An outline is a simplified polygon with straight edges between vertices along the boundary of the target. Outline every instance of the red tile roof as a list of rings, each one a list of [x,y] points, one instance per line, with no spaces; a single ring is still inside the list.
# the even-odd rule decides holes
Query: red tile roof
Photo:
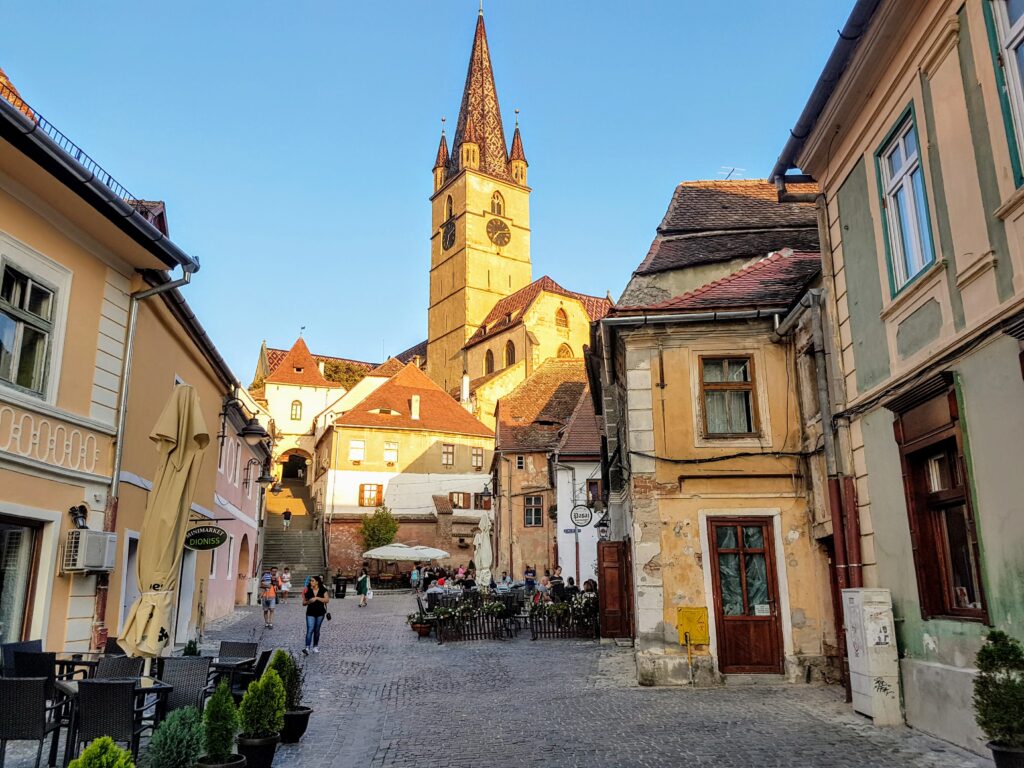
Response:
[[[788,248],[768,255],[769,256],[732,274],[687,293],[659,303],[634,306],[616,306],[612,314],[628,314],[638,311],[686,311],[720,309],[765,308],[789,308],[798,300],[808,285],[821,270],[820,254],[816,252],[794,252]]]
[[[28,118],[38,123],[38,121],[35,115],[22,98],[17,88],[9,78],[4,70],[0,67],[0,95]]]
[[[410,429],[490,437],[494,432],[469,413],[416,366],[409,363],[352,409],[336,419],[337,426],[359,426],[375,428]],[[420,419],[411,419],[411,399],[414,394],[420,396]],[[381,409],[393,413],[380,413]]]
[[[272,383],[320,387],[340,387],[341,385],[327,380],[320,371],[317,361],[310,352],[304,340],[300,337],[266,378],[266,383]]]
[[[590,320],[594,321],[607,315],[612,305],[608,299],[574,292],[563,288],[548,276],[544,276],[498,301],[491,310],[482,324],[466,343],[465,348],[475,345],[483,340],[520,322],[524,313],[542,292],[552,293],[580,301]]]
[[[446,166],[449,160],[449,152],[445,134],[443,128],[442,131],[437,155],[433,169],[443,168]]]
[[[559,454],[563,457],[588,457],[599,458],[601,451],[601,432],[594,408],[593,399],[590,395],[589,389],[585,389],[567,427],[563,431],[562,439],[559,448]]]
[[[350,359],[323,355],[312,355],[314,359],[317,363],[335,361],[349,363],[359,368],[362,368],[368,371],[379,364]],[[267,361],[270,372],[273,374],[287,355],[289,350],[274,348],[267,348]]]
[[[419,356],[421,360],[425,360],[427,356],[427,352],[428,342],[425,340],[393,356],[405,363],[411,362],[413,358]]]
[[[502,451],[528,450],[537,451],[549,451],[557,448],[562,431],[572,416],[588,384],[583,359],[551,359],[546,361],[504,398],[500,399],[497,408],[497,430],[496,449]]]
[[[517,125],[515,129],[510,154],[510,162],[518,160],[518,161],[527,162],[524,151],[519,127]]]
[[[450,497],[447,495],[432,495],[432,500],[434,504],[436,512],[439,514],[452,514],[454,510],[452,506]]]
[[[386,377],[390,378],[401,371],[405,364],[400,360],[395,357],[391,357],[380,365],[368,371],[367,375],[377,377]]]

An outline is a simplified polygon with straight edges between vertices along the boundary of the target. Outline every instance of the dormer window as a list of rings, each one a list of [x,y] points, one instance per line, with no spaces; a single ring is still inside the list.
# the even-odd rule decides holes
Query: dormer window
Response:
[[[300,367],[294,367],[293,370],[294,373],[299,374],[303,373],[304,368]]]

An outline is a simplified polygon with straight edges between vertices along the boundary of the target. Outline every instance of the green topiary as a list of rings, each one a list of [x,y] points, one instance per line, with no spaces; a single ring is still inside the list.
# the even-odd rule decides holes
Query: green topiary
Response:
[[[304,669],[298,665],[294,656],[290,651],[279,649],[274,654],[267,668],[277,672],[283,684],[285,693],[285,712],[295,712],[301,704],[303,691],[304,677]]]
[[[184,707],[170,713],[154,732],[148,746],[143,764],[147,768],[193,768],[201,755],[203,747],[203,730],[202,717],[196,707]]]
[[[1001,747],[1024,748],[1024,648],[1019,641],[997,629],[987,634],[986,644],[978,651],[976,662],[979,672],[974,681],[974,702],[976,710],[976,721],[991,742]]]
[[[279,734],[283,727],[285,706],[285,691],[280,677],[276,671],[268,668],[261,678],[250,683],[241,703],[240,713],[242,736],[249,739],[258,739],[271,737]]]
[[[130,752],[117,746],[110,737],[102,737],[93,741],[75,760],[71,761],[69,768],[135,768]]]
[[[189,639],[186,643],[182,651],[182,656],[200,656],[200,652],[197,640],[195,639]]]
[[[226,764],[234,753],[234,742],[239,726],[239,715],[227,682],[222,680],[208,702],[204,714],[203,744],[207,758],[206,762],[217,764]]]
[[[364,517],[360,524],[360,534],[366,550],[374,549],[392,543],[400,525],[388,507],[381,505],[376,508],[372,516]]]

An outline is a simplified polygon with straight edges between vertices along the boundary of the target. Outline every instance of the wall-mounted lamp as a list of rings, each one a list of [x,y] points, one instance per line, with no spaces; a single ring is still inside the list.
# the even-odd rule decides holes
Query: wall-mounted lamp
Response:
[[[269,472],[268,467],[257,459],[253,458],[248,461],[246,467],[243,482],[243,488],[249,487],[250,479],[250,471],[253,466],[261,467],[259,476],[255,478],[255,482],[264,487],[271,485],[275,481]]]
[[[607,512],[596,522],[594,527],[597,531],[601,541],[608,541],[610,530],[610,525]]]
[[[281,493],[283,489],[279,483],[274,483],[272,487],[270,488],[270,492],[276,497]]]
[[[270,437],[266,430],[253,415],[238,433],[248,445],[253,446]],[[217,437],[222,447],[227,435],[227,422],[229,406],[233,405],[240,410],[245,408],[243,401],[238,396],[231,396],[224,399],[221,411],[219,415],[221,419],[221,430]]]
[[[70,507],[68,513],[71,517],[76,528],[79,529],[85,529],[88,527],[86,521],[88,510],[84,503],[79,505]]]

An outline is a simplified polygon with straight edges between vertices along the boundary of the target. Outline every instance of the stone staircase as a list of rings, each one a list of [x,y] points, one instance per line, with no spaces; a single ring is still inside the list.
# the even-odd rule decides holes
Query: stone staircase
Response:
[[[286,565],[291,569],[292,594],[298,594],[309,575],[319,575],[327,577],[324,559],[322,531],[315,523],[309,488],[300,481],[285,481],[281,485],[281,493],[277,495],[269,494],[265,522],[261,571],[276,565],[280,572]],[[293,513],[289,530],[284,530],[282,513],[287,509]]]

